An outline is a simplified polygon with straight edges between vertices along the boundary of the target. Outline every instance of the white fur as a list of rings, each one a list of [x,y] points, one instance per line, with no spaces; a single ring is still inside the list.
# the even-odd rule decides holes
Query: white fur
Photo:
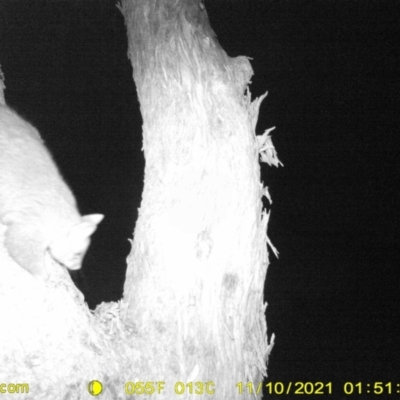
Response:
[[[37,130],[6,106],[0,105],[0,221],[7,226],[5,238],[5,245],[12,258],[22,267],[36,276],[43,276],[47,275],[45,267],[45,252],[48,251],[55,260],[66,267],[75,270],[80,268],[83,258],[90,243],[90,237],[104,217],[100,214],[95,214],[82,217],[78,212],[74,196],[63,180],[50,154],[43,143]]]

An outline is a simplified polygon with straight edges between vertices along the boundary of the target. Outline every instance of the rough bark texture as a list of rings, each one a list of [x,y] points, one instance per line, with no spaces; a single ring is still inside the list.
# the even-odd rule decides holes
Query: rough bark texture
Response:
[[[25,384],[29,385],[29,393],[23,392],[10,394],[7,398],[8,392],[3,393],[4,398],[45,400],[54,399],[72,399],[77,400],[94,398],[88,393],[87,384],[94,379],[102,381],[104,389],[101,399],[116,400],[133,397],[125,395],[124,384],[129,381],[146,362],[146,357],[141,355],[140,349],[144,347],[139,338],[134,338],[131,332],[120,319],[121,303],[102,303],[93,315],[83,301],[83,296],[74,286],[67,272],[48,257],[48,262],[54,264],[48,269],[51,273],[49,281],[44,282],[36,279],[12,260],[3,246],[5,226],[0,224],[0,383],[6,385],[3,390],[9,385]]]
[[[272,346],[267,339],[263,290],[268,261],[266,227],[269,215],[262,212],[261,196],[269,193],[260,183],[259,159],[277,165],[278,161],[267,131],[261,136],[255,137],[255,126],[262,97],[251,103],[249,93],[243,94],[253,71],[246,57],[229,58],[217,43],[202,2],[187,0],[123,0],[121,7],[128,28],[129,51],[143,116],[144,149],[146,158],[145,187],[125,284],[124,298],[121,302],[102,304],[92,314],[66,272],[49,257],[51,276],[46,283],[36,279],[12,260],[3,246],[5,227],[0,224],[0,383],[29,383],[30,394],[12,395],[16,399],[90,399],[86,384],[93,379],[102,381],[104,389],[101,399],[113,400],[130,398],[144,386],[128,383],[155,381],[157,399],[192,398],[191,393],[212,392],[215,399],[260,398],[262,393],[239,392],[238,383],[251,381],[258,385],[266,373],[266,362]],[[157,394],[160,381],[166,386]]]
[[[268,345],[263,290],[268,263],[266,227],[268,215],[262,212],[261,198],[264,193],[260,180],[259,156],[260,144],[254,135],[260,100],[250,103],[250,93],[244,93],[253,71],[246,57],[229,58],[219,45],[210,26],[204,5],[198,0],[122,0],[121,7],[128,30],[129,54],[143,118],[143,147],[146,161],[144,190],[125,282],[124,301],[127,305],[127,322],[139,338],[148,338],[149,370],[142,370],[142,381],[167,381],[166,390],[160,394],[160,399],[173,399],[175,383],[181,382],[186,386],[184,398],[190,398],[191,382],[214,382],[215,399],[254,399],[255,393],[240,393],[236,384],[250,381],[258,385],[266,374],[266,363],[272,345]]]

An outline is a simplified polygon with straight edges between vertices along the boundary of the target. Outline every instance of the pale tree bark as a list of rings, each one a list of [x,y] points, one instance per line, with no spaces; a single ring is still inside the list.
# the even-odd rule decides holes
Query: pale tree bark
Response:
[[[242,395],[236,385],[250,381],[258,385],[266,374],[266,364],[272,345],[267,339],[263,291],[268,261],[266,228],[269,215],[262,211],[261,197],[269,193],[260,183],[259,157],[270,164],[279,164],[267,130],[262,136],[255,136],[255,126],[262,97],[251,103],[249,92],[244,93],[253,71],[246,57],[229,58],[218,45],[201,2],[188,0],[123,0],[121,7],[128,28],[129,50],[143,117],[144,150],[146,159],[145,186],[128,267],[123,301],[104,303],[91,313],[65,270],[48,256],[50,278],[46,282],[36,279],[12,260],[4,246],[5,225],[0,225],[0,384],[29,384],[29,394],[13,394],[13,398],[56,399],[89,399],[88,383],[95,378],[103,383],[102,399],[124,399],[140,393],[145,382],[155,382],[146,388],[155,387],[157,399],[192,398],[191,392],[212,392],[215,399],[261,398],[261,393],[250,393],[244,385]]]
[[[127,304],[127,321],[139,337],[149,338],[149,370],[143,373],[144,380],[170,382],[169,388],[159,398],[173,398],[175,381],[186,385],[184,398],[189,398],[191,389],[205,390],[205,383],[213,388],[217,399],[255,398],[244,385],[251,381],[257,386],[266,374],[266,362],[273,344],[268,344],[263,291],[268,263],[266,228],[268,216],[262,209],[261,197],[267,192],[260,183],[259,150],[267,161],[279,165],[268,132],[257,140],[254,132],[261,98],[250,104],[250,93],[245,91],[253,71],[246,57],[229,58],[219,45],[210,26],[204,4],[198,0],[122,0],[121,7],[128,30],[129,54],[143,118],[143,148],[146,162],[144,190],[125,282],[124,299]],[[243,394],[237,385],[243,382]]]

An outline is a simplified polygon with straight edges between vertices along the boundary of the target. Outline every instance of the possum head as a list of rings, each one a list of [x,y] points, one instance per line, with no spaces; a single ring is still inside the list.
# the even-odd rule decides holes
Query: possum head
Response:
[[[71,227],[68,231],[56,236],[50,244],[48,248],[51,255],[56,261],[71,270],[77,270],[81,268],[82,261],[90,243],[90,237],[97,228],[98,225],[104,217],[102,214],[94,214],[83,216],[81,222]]]

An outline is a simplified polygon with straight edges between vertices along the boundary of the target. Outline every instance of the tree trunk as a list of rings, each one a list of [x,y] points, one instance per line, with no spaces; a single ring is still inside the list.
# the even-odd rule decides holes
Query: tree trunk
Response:
[[[245,92],[253,71],[246,57],[229,58],[219,45],[209,23],[204,4],[198,0],[122,0],[121,8],[128,30],[129,55],[143,118],[143,147],[146,161],[144,190],[124,287],[124,301],[127,307],[126,321],[138,337],[147,339],[148,369],[142,370],[141,381],[166,381],[166,388],[158,398],[172,399],[177,392],[186,394],[182,398],[191,398],[190,393],[215,392],[215,399],[249,399],[255,396],[245,386],[248,381],[258,385],[266,374],[266,362],[272,346],[267,340],[263,291],[268,262],[266,229],[268,214],[262,212],[261,196],[265,193],[260,182],[259,150],[273,163],[279,163],[267,133],[258,141],[254,133],[261,98],[250,104],[250,94]],[[268,142],[269,146],[260,149],[262,142]],[[260,389],[256,398],[262,398]]]
[[[4,245],[5,225],[0,225],[0,384],[8,384],[7,390],[15,390],[15,384],[29,384],[29,394],[13,394],[13,398],[56,399],[89,399],[88,384],[93,378],[103,383],[102,400],[132,398],[132,394],[150,393],[153,387],[159,399],[189,398],[191,394],[212,393],[216,399],[239,399],[261,398],[261,390],[256,394],[249,392],[248,380],[257,386],[266,374],[266,362],[272,346],[267,339],[263,290],[268,261],[266,228],[269,215],[262,211],[261,197],[269,193],[261,186],[258,158],[271,164],[279,164],[267,131],[261,136],[255,136],[255,126],[262,97],[251,103],[249,92],[244,93],[253,71],[246,57],[229,58],[219,46],[209,25],[204,5],[198,0],[123,0],[121,7],[128,28],[129,50],[144,121],[143,129],[146,164],[143,198],[128,267],[123,301],[104,303],[91,313],[65,270],[48,256],[50,279],[42,282],[17,265],[9,256]],[[4,84],[0,75],[0,102]]]

